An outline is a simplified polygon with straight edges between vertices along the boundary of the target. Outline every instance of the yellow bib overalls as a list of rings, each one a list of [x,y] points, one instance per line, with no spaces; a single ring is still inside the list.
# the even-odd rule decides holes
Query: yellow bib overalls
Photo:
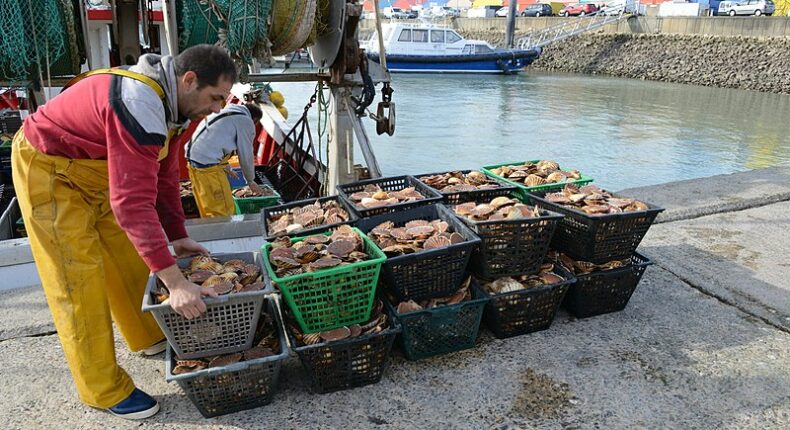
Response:
[[[14,185],[40,279],[71,372],[81,400],[88,405],[100,408],[112,407],[130,395],[134,388],[134,382],[116,362],[112,321],[116,323],[130,350],[136,351],[152,346],[165,338],[153,318],[140,310],[149,271],[125,233],[118,225],[110,206],[107,160],[72,159],[44,154],[31,146],[20,128],[13,141],[12,164]],[[150,86],[163,98],[164,92],[159,84],[146,76],[125,70],[105,69],[87,72],[119,75],[138,80]],[[167,141],[159,154],[160,162],[168,153]],[[81,79],[89,74],[83,74],[74,79]]]
[[[191,147],[196,137],[195,135],[189,142],[186,154],[188,170],[193,192],[202,219],[208,217],[229,216],[235,214],[235,206],[231,191],[230,184],[226,172],[231,154],[226,155],[218,164],[208,167],[194,167],[190,158]],[[235,113],[222,114],[212,119],[212,123],[222,117],[234,115]]]

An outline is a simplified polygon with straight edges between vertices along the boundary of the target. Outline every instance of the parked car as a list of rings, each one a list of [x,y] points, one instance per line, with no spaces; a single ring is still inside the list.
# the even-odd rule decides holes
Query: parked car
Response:
[[[584,3],[580,4],[573,4],[565,7],[560,10],[559,15],[567,17],[570,16],[583,16],[594,13],[598,11],[598,7],[591,3]]]
[[[509,14],[509,6],[504,6],[506,7],[502,7],[496,11],[495,16],[498,17],[507,17]]]
[[[775,5],[773,1],[769,0],[738,0],[736,1],[723,1],[719,4],[718,11],[718,15],[727,15],[731,16],[742,15],[756,15],[754,16],[766,15],[771,16],[775,10]]]
[[[534,4],[528,6],[521,12],[521,16],[526,17],[552,16],[553,12],[550,4]]]
[[[401,8],[395,7],[386,7],[382,9],[383,17],[387,19],[405,19],[409,18],[409,14]]]

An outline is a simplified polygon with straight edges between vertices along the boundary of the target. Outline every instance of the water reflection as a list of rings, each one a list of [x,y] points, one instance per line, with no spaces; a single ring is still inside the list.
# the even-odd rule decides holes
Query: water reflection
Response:
[[[394,137],[374,136],[371,123],[367,123],[380,164],[387,175],[430,172],[535,158],[553,158],[566,167],[578,168],[594,177],[599,184],[616,189],[779,165],[790,165],[790,126],[786,117],[790,109],[790,97],[765,93],[603,77],[562,74],[539,74],[532,72],[519,76],[440,76],[396,75],[394,84],[399,126]],[[278,84],[286,93],[286,105],[291,112],[300,112],[314,84]]]

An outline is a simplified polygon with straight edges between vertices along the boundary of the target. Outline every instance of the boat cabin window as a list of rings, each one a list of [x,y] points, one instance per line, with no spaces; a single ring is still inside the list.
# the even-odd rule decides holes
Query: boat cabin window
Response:
[[[398,41],[403,42],[411,42],[411,29],[403,29],[400,34]]]
[[[414,29],[412,32],[412,41],[415,42],[423,42],[427,43],[428,41],[428,30],[422,29]]]
[[[461,37],[456,33],[452,31],[447,31],[446,38],[446,43],[454,43],[462,39],[461,38]]]
[[[444,34],[446,32],[439,30],[431,30],[430,35],[431,43],[444,43],[445,39]]]
[[[473,54],[474,52],[474,45],[468,44],[466,44],[462,50],[462,55],[465,54]]]
[[[475,53],[477,54],[481,54],[490,53],[494,51],[486,45],[478,44],[476,45],[475,46]]]

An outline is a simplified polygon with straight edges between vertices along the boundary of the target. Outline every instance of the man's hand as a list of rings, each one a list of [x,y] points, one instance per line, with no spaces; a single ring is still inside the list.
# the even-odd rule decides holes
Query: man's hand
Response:
[[[248,185],[250,189],[255,195],[259,196],[263,194],[263,190],[262,189],[258,184],[254,182],[249,182]]]
[[[178,258],[192,256],[198,254],[209,255],[209,251],[204,247],[195,241],[188,237],[176,240],[172,242],[173,247],[176,254]]]
[[[187,280],[183,275],[177,265],[173,265],[156,273],[170,292],[170,296],[168,301],[172,309],[177,313],[188,319],[193,319],[198,317],[206,311],[206,306],[202,299],[203,296],[216,297],[217,295],[211,288],[203,288]]]
[[[234,179],[239,179],[239,177],[240,177],[238,173],[232,169],[231,170],[230,168],[226,170],[227,175]]]

